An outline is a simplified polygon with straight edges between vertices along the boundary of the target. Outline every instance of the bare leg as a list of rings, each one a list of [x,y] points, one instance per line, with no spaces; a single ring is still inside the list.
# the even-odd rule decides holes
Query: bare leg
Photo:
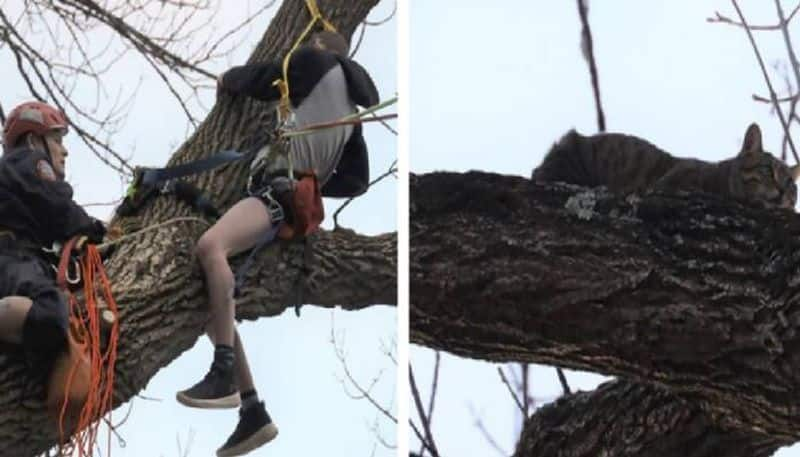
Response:
[[[242,392],[246,392],[255,389],[252,374],[243,347],[238,331],[235,334],[235,343],[234,347],[235,355],[235,363],[238,388]]]
[[[7,296],[0,299],[0,340],[18,344],[22,343],[23,326],[28,313],[33,303],[30,298],[18,296]]]
[[[264,204],[256,198],[250,197],[242,200],[229,209],[211,228],[202,235],[196,246],[196,254],[205,273],[211,313],[210,326],[218,344],[234,345],[234,329],[235,305],[233,297],[234,289],[234,276],[226,257],[252,248],[271,226],[270,216]]]
[[[245,392],[249,390],[255,389],[252,375],[242,343],[238,331],[234,330],[234,336],[235,365],[236,373],[237,385],[240,391]],[[217,345],[217,341],[211,328],[207,326],[207,334],[213,345]]]

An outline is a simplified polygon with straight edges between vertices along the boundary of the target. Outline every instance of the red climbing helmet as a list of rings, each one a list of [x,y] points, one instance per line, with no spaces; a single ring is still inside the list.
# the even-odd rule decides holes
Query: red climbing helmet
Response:
[[[6,148],[11,148],[21,135],[31,132],[42,135],[56,129],[66,129],[68,125],[67,119],[64,113],[60,110],[45,103],[34,101],[20,104],[9,113],[3,129],[3,143]]]

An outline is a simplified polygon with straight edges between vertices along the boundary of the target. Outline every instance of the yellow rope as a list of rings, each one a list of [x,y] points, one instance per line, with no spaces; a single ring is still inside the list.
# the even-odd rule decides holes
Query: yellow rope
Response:
[[[320,20],[323,24],[325,30],[333,32],[337,32],[336,28],[328,21],[323,17],[321,13],[315,0],[306,0],[306,4],[311,14],[315,21]]]
[[[293,54],[308,34],[313,28],[317,21],[321,21],[325,30],[335,32],[338,30],[327,20],[323,17],[315,0],[306,0],[306,5],[311,16],[311,20],[302,33],[295,42],[290,50],[286,55],[282,64],[282,78],[274,81],[272,86],[276,86],[280,92],[281,98],[278,106],[279,122],[283,122],[288,118],[290,111],[290,105],[288,75],[289,62]]]
[[[276,80],[271,84],[277,87],[281,95],[277,108],[278,122],[279,141],[283,139],[281,132],[289,116],[291,111],[290,90],[288,80],[288,70],[291,57],[296,50],[317,22],[321,21],[325,30],[333,32],[337,32],[336,28],[327,20],[323,17],[315,0],[306,0],[306,6],[311,16],[311,20],[285,56],[282,63],[282,78]],[[287,150],[286,154],[288,163],[288,176],[293,179],[293,166],[291,158]]]

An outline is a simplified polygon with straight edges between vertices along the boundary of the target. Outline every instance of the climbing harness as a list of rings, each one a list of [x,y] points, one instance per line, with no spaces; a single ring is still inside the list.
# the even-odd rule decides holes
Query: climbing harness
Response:
[[[282,63],[282,78],[274,80],[272,85],[277,87],[280,93],[280,100],[276,108],[277,118],[276,140],[279,153],[285,156],[288,165],[287,176],[290,182],[294,182],[294,190],[291,195],[292,199],[289,203],[292,220],[289,225],[283,217],[278,221],[273,220],[273,225],[250,252],[245,262],[237,271],[235,292],[237,296],[241,291],[241,286],[258,252],[277,237],[284,239],[302,238],[307,246],[307,236],[317,230],[324,217],[324,209],[316,174],[311,170],[300,171],[296,180],[286,134],[290,123],[291,115],[290,91],[288,73],[289,63],[293,54],[319,20],[327,31],[336,32],[336,28],[323,17],[315,0],[306,0],[306,5],[311,15],[311,20],[285,56]],[[299,316],[299,302],[295,306],[295,312]],[[306,128],[304,134],[314,131]]]
[[[83,304],[79,302],[69,286],[66,276],[72,253],[78,240],[77,236],[64,244],[58,269],[56,282],[68,297],[69,313],[68,350],[57,359],[52,372],[47,391],[47,401],[48,407],[57,420],[61,455],[88,457],[95,451],[100,419],[107,414],[109,423],[113,404],[114,374],[119,336],[118,309],[99,253],[93,244],[87,245],[80,261],[83,278]],[[109,448],[106,454],[110,454],[110,433],[109,429]]]

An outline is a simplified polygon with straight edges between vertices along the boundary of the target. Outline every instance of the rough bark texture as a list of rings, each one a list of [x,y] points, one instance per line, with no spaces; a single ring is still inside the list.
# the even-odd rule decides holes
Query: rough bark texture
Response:
[[[525,424],[514,457],[595,457],[600,456],[633,457],[638,456],[661,457],[768,457],[786,443],[763,434],[738,430],[725,430],[708,420],[708,416],[695,404],[655,387],[621,381],[614,381],[601,385],[593,392],[580,392],[565,396],[539,409]]]
[[[118,357],[117,405],[144,388],[152,376],[195,343],[207,318],[205,292],[200,272],[193,258],[193,245],[206,226],[196,221],[169,224],[122,243],[106,265],[121,312],[121,347]],[[311,239],[312,263],[305,264],[302,243],[277,245],[264,250],[252,270],[237,306],[237,317],[247,319],[277,315],[298,302],[355,309],[375,304],[396,305],[396,233],[366,237],[345,229],[332,232],[322,232]],[[43,410],[41,402],[33,398],[23,406],[24,365],[13,358],[16,351],[8,350],[0,355],[0,456],[31,456],[50,448],[55,442],[55,428]],[[170,159],[170,164],[187,162],[229,147],[244,147],[267,128],[273,117],[261,102],[225,97],[217,103],[199,128]],[[310,18],[303,0],[288,0],[283,4],[251,56],[252,62],[284,55]],[[198,176],[195,182],[214,196],[218,206],[227,207],[240,198],[246,176],[245,163]],[[322,12],[348,37],[378,0],[317,0]],[[195,216],[190,210],[170,197],[154,201],[135,218],[123,221],[128,230],[150,226],[181,216]]]
[[[469,357],[498,361],[520,361],[558,365],[616,375],[637,382],[660,385],[703,406],[712,422],[725,429],[751,430],[784,442],[796,442],[800,434],[797,386],[800,376],[798,285],[800,281],[800,217],[793,212],[759,210],[709,196],[666,195],[620,198],[595,190],[565,186],[536,184],[524,178],[473,172],[464,174],[437,173],[411,178],[410,250],[411,312],[411,342]]]

